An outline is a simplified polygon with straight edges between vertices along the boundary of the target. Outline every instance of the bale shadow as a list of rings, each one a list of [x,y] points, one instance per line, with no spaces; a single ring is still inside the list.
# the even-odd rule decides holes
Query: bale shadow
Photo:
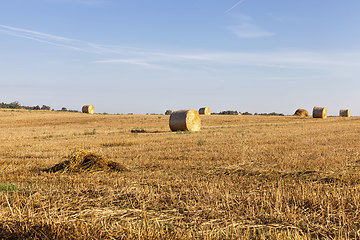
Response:
[[[131,133],[150,133],[154,134],[159,133],[166,133],[170,131],[150,131],[142,129],[133,129],[132,128]]]

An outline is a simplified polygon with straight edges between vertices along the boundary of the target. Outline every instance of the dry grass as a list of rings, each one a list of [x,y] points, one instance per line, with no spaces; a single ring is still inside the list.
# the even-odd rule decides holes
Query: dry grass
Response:
[[[202,131],[193,133],[170,132],[168,125],[169,116],[139,115],[88,115],[79,113],[15,111],[0,110],[0,141],[0,184],[6,185],[0,193],[0,239],[224,239],[358,239],[360,226],[359,220],[360,210],[360,118],[305,119],[296,117],[245,116],[212,116],[202,118]],[[50,173],[41,171],[63,161],[77,148],[82,148],[106,159],[126,166],[130,171],[113,172],[109,171],[87,171]],[[145,129],[142,133],[131,132],[132,129]]]

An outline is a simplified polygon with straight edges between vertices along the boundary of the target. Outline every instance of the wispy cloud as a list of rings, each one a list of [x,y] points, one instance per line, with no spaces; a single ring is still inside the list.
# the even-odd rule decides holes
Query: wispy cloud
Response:
[[[231,26],[228,26],[227,29],[229,30],[238,37],[241,38],[258,38],[269,37],[275,35],[274,33],[266,30],[254,24],[252,18],[246,15],[242,14],[243,15],[238,15],[236,18],[239,23],[235,25]]]
[[[0,25],[0,34],[5,34],[65,49],[94,55],[97,59],[93,63],[104,64],[124,64],[136,66],[146,69],[169,70],[191,70],[214,69],[214,71],[224,68],[256,67],[298,69],[314,69],[328,71],[339,69],[349,68],[356,69],[360,68],[360,53],[327,53],[309,52],[297,50],[286,50],[254,52],[215,52],[211,51],[203,52],[198,52],[182,50],[167,51],[156,51],[144,49],[119,46],[106,46],[89,42],[37,31],[9,26],[4,25]],[[246,25],[233,30],[248,37],[263,36],[272,33],[261,32],[261,30],[251,31],[255,28]],[[242,20],[246,22],[252,20],[246,16],[242,16]]]
[[[102,55],[110,53],[118,53],[122,50],[118,50],[97,44],[81,40],[74,39],[70,38],[42,32],[21,28],[10,26],[0,24],[0,33],[30,40],[67,49],[71,50],[88,53]]]
[[[238,37],[241,38],[256,38],[269,37],[274,35],[274,33],[263,29],[262,28],[250,23],[242,23],[240,24],[235,26],[231,26],[227,27],[230,31]]]
[[[152,63],[149,63],[153,60],[149,59],[144,59],[128,58],[130,59],[123,58],[119,59],[108,59],[95,61],[96,63],[115,64],[125,64],[134,65],[146,68],[153,69],[166,70],[170,70],[170,68],[165,66]]]
[[[347,54],[334,53],[330,54],[289,50],[285,51],[280,51],[260,52],[217,52],[182,54],[172,53],[174,54],[156,53],[145,53],[141,59],[135,58],[129,58],[125,59],[121,58],[114,58],[97,61],[97,63],[110,64],[131,64],[149,68],[168,69],[178,69],[191,70],[211,69],[215,71],[226,68],[241,68],[258,67],[271,69],[314,70],[329,72],[337,69],[352,68],[356,69],[360,67],[360,54],[351,56]]]
[[[72,39],[67,38],[50,34],[30,30],[21,28],[11,27],[13,26],[0,25],[0,29],[3,29],[8,31],[9,32],[20,34],[24,36],[35,36],[39,38],[44,38],[53,40],[58,41],[72,41]]]
[[[57,2],[64,3],[77,4],[91,6],[100,6],[108,4],[111,1],[109,0],[45,0],[43,1],[53,2]]]
[[[78,3],[88,5],[98,5],[102,4],[107,3],[107,1],[101,0],[76,0]]]
[[[239,1],[234,5],[230,8],[225,11],[225,13],[228,13],[241,4],[245,2],[245,0],[241,0]]]
[[[167,68],[153,63],[149,63],[146,59],[141,59],[142,56],[153,56],[153,59],[161,57],[165,54],[159,53],[154,53],[135,48],[111,46],[106,46],[89,42],[56,35],[46,33],[27,29],[9,26],[0,24],[0,34],[4,34],[16,37],[30,40],[45,44],[54,46],[66,49],[71,51],[75,51],[102,56],[102,58],[107,58],[104,60],[95,61],[98,63],[108,63],[129,64],[134,65],[146,68],[165,69]]]

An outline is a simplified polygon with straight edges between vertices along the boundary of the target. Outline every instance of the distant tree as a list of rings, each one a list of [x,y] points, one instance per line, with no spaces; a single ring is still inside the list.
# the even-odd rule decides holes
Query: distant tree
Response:
[[[7,103],[1,102],[0,104],[0,108],[17,109],[35,110],[50,110],[50,107],[46,105],[42,105],[41,109],[39,105],[35,106],[23,106],[17,101],[13,101],[15,102]]]
[[[248,112],[244,112],[244,113],[241,114],[243,115],[252,115],[252,114]]]
[[[220,115],[238,115],[238,111],[226,110],[228,111],[224,111],[217,113]]]
[[[284,116],[284,114],[282,113],[270,112],[272,113],[257,113],[254,115],[258,115],[273,116]]]
[[[51,109],[50,106],[42,105],[41,110],[50,110]]]
[[[62,111],[67,111],[67,108],[66,107],[62,107],[61,110]]]
[[[172,110],[166,110],[165,113],[165,115],[171,115],[172,114]]]
[[[19,102],[17,101],[13,101],[15,102],[10,102],[12,103],[8,104],[8,108],[14,109],[18,109],[22,107],[21,106]]]

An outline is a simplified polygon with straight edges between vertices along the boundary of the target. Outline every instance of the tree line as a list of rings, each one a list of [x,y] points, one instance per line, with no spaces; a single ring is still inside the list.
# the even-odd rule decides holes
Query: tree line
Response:
[[[50,108],[52,107],[46,105],[42,105],[41,108],[39,105],[33,106],[25,106],[21,105],[18,101],[13,101],[15,102],[7,103],[1,102],[0,104],[0,108],[11,109],[18,109],[35,110],[50,110],[54,111],[55,110]],[[73,110],[69,110],[65,107],[62,107],[61,110],[57,110],[60,111],[77,112],[79,111]]]
[[[25,106],[21,105],[18,101],[13,101],[15,102],[7,103],[1,102],[0,104],[0,108],[15,109],[19,109],[36,110],[51,110],[50,106],[44,105],[43,105],[40,107],[39,105],[33,106]]]
[[[216,113],[210,113],[213,115],[260,115],[277,116],[284,116],[284,114],[282,113],[270,112],[272,113],[256,113],[252,114],[252,113],[245,111],[247,112],[240,112],[232,110],[225,110],[227,111],[223,111]],[[172,111],[173,110],[166,110],[165,113],[165,115],[171,115]]]

